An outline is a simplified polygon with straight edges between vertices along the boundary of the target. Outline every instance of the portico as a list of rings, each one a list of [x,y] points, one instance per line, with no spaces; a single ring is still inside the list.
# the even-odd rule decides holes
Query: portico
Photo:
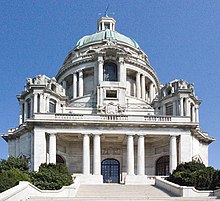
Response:
[[[113,177],[107,179],[107,175],[111,174],[107,170],[103,171],[102,168],[103,161],[112,160],[118,161],[118,171],[119,183],[131,184],[138,183],[147,183],[147,175],[152,176],[156,175],[156,161],[152,161],[150,154],[155,151],[148,145],[160,141],[161,145],[157,147],[167,147],[161,156],[168,156],[170,159],[170,171],[174,170],[177,163],[177,135],[168,135],[170,134],[155,137],[146,133],[132,134],[125,134],[121,133],[107,134],[107,130],[102,133],[98,132],[88,132],[79,134],[70,133],[72,134],[58,133],[46,133],[49,137],[49,160],[50,162],[54,161],[54,156],[58,155],[62,155],[67,164],[71,163],[73,164],[79,162],[79,168],[72,171],[82,174],[83,181],[86,183],[87,179],[90,179],[89,183],[95,182],[93,183],[113,182],[109,180]],[[56,151],[55,147],[63,147],[69,143],[73,147],[78,143],[78,151],[82,150],[82,154],[78,156],[81,160],[74,158],[74,156],[64,157],[65,153],[59,152]],[[63,143],[57,143],[56,137],[58,137],[58,141]],[[151,167],[151,171],[147,170],[150,165]],[[74,151],[69,150],[70,153]],[[102,179],[104,175],[105,180]],[[71,147],[67,148],[71,150]],[[149,153],[145,152],[149,150]]]

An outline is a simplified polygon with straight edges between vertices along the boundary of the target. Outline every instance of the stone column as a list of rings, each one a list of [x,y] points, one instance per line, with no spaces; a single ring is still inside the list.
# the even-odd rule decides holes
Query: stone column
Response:
[[[186,116],[189,117],[190,115],[190,107],[189,98],[186,98],[185,102],[185,106]]]
[[[137,175],[145,175],[145,139],[143,135],[139,135],[141,136],[138,136],[138,150],[137,157],[138,155],[137,162]]]
[[[172,173],[174,169],[175,170],[177,166],[177,145],[176,136],[171,136],[170,139],[170,157],[169,155],[170,159],[170,173]]]
[[[183,103],[183,98],[181,96],[180,101],[180,116],[184,116],[184,111],[183,108],[184,110]]]
[[[150,101],[151,103],[154,97],[154,92],[153,83],[150,83],[149,88],[149,95]]]
[[[73,99],[77,97],[77,73],[73,73],[73,93],[72,91],[73,95]]]
[[[141,90],[140,92],[141,89],[140,84],[140,74],[138,71],[136,74],[136,94],[137,98],[140,98],[141,94]]]
[[[121,57],[119,59],[119,67],[120,71],[119,76],[119,80],[121,84],[121,85],[125,87],[126,85],[126,70],[124,64],[124,59],[125,58]]]
[[[98,57],[98,82],[99,86],[100,84],[103,80],[103,65],[104,61],[103,60],[103,56],[102,55]]]
[[[173,116],[176,116],[177,114],[177,108],[176,105],[177,107],[176,101],[175,99],[173,102]]]
[[[44,102],[45,104],[44,95],[42,94],[40,94],[40,103],[39,104],[40,108],[40,112],[43,113],[45,112],[45,106]]]
[[[39,106],[38,101],[38,94],[36,93],[34,93],[34,104],[33,113],[37,113],[38,109],[38,104]]]
[[[101,175],[101,150],[100,135],[98,134],[94,134],[93,141],[93,155],[94,153],[93,158],[93,174],[96,175]]]
[[[83,134],[83,174],[85,175],[89,175],[90,173],[90,138],[88,134]]]
[[[62,86],[66,91],[66,80],[63,80],[62,82]]]
[[[195,107],[196,106],[192,105],[192,115],[191,113],[192,117],[192,122],[195,122]]]
[[[83,95],[83,72],[81,69],[79,72],[79,97],[82,97]]]
[[[49,163],[57,164],[56,163],[56,133],[49,133]]]
[[[133,135],[128,135],[127,138],[127,174],[130,175],[134,175],[134,144]]]
[[[197,122],[198,124],[199,120],[199,106],[197,104],[195,107],[195,122]]]
[[[46,101],[46,111],[49,112],[49,108],[50,96],[47,96]]]
[[[27,109],[28,111],[27,106],[27,101],[25,99],[24,104],[24,121],[28,120],[27,119],[27,111],[28,113]]]
[[[24,114],[23,116],[24,112],[24,104],[23,106],[24,102],[20,100],[19,105],[19,110],[20,108],[19,115],[19,124],[22,124],[24,120],[23,117],[24,119]]]
[[[146,96],[146,92],[145,81],[145,77],[146,76],[142,75],[141,80],[141,87],[142,91],[141,89],[142,93],[142,99],[145,100]]]

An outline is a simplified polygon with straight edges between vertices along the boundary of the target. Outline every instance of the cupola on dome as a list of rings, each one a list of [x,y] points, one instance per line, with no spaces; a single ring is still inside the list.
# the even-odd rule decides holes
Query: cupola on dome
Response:
[[[85,36],[78,41],[76,46],[79,47],[93,43],[99,42],[107,40],[115,40],[119,42],[124,43],[136,48],[140,48],[137,42],[133,39],[117,32],[115,30],[115,21],[113,18],[107,17],[103,17],[98,20],[98,32],[94,33],[95,34]]]

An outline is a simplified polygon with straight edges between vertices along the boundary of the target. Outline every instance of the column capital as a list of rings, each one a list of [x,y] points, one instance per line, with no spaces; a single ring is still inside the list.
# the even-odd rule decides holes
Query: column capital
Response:
[[[84,136],[90,136],[92,134],[88,132],[83,132],[85,133],[80,133]]]
[[[90,133],[94,136],[101,136],[102,134],[103,133],[95,132],[94,133]]]
[[[145,137],[147,135],[145,134],[137,134],[138,137]]]
[[[127,132],[126,136],[128,137],[132,136],[133,137],[136,135],[134,134],[129,134],[131,133],[128,134]]]
[[[170,134],[170,138],[176,138],[180,135],[175,134]]]

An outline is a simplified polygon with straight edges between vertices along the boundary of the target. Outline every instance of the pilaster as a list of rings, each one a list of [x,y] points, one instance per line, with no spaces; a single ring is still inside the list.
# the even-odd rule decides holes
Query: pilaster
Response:
[[[57,164],[56,163],[56,133],[49,133],[49,163]]]

